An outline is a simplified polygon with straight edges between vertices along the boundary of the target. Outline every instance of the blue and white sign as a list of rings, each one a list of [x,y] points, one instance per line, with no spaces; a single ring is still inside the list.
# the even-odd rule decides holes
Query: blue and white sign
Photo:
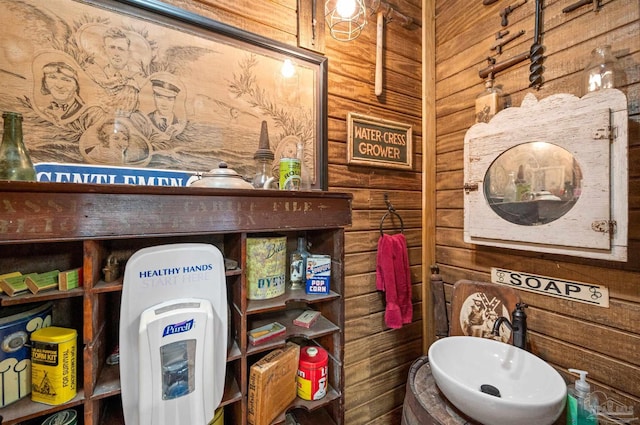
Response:
[[[102,166],[83,164],[53,163],[36,163],[35,167],[38,181],[43,182],[74,183],[101,184],[118,184],[152,186],[171,186],[178,187],[189,186],[191,182],[198,179],[199,175],[193,172],[146,168],[135,168],[111,166]]]

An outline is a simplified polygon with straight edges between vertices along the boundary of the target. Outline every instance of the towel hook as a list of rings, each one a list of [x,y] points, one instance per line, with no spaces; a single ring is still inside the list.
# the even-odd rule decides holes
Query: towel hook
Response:
[[[388,198],[388,194],[386,192],[384,195],[384,199],[387,206],[388,211],[384,214],[380,222],[380,234],[382,235],[384,234],[383,229],[383,225],[385,220],[392,215],[395,215],[399,219],[400,223],[400,233],[404,233],[404,225],[402,217],[398,214]]]

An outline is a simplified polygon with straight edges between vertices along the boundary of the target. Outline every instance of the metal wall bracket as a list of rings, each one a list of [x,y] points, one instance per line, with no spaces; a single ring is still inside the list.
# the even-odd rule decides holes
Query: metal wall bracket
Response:
[[[465,183],[463,187],[465,191],[466,194],[468,194],[472,191],[477,191],[479,187],[478,183],[474,182],[470,183],[469,182]]]
[[[615,220],[611,221],[607,220],[593,221],[591,226],[594,231],[602,233],[608,233],[611,235],[615,234],[617,227],[617,223]]]
[[[598,128],[594,130],[593,134],[593,138],[596,140],[603,140],[603,139],[612,141],[612,140],[616,138],[617,134],[616,128],[611,126],[608,126],[604,128]]]

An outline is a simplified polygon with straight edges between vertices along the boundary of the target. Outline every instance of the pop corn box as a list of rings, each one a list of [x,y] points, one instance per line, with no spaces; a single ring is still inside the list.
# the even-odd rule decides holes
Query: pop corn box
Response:
[[[306,279],[306,294],[329,294],[330,290],[331,262],[331,257],[328,255],[318,255],[312,254],[307,258]]]

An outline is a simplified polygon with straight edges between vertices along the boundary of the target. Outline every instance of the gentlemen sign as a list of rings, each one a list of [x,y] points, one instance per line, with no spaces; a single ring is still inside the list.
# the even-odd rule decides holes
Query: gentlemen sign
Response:
[[[517,289],[533,292],[597,306],[602,307],[609,307],[609,295],[608,288],[603,286],[559,279],[497,268],[491,268],[491,282],[511,286]]]
[[[354,113],[349,113],[347,118],[348,124],[348,163],[393,168],[412,169],[412,125],[374,118]]]

